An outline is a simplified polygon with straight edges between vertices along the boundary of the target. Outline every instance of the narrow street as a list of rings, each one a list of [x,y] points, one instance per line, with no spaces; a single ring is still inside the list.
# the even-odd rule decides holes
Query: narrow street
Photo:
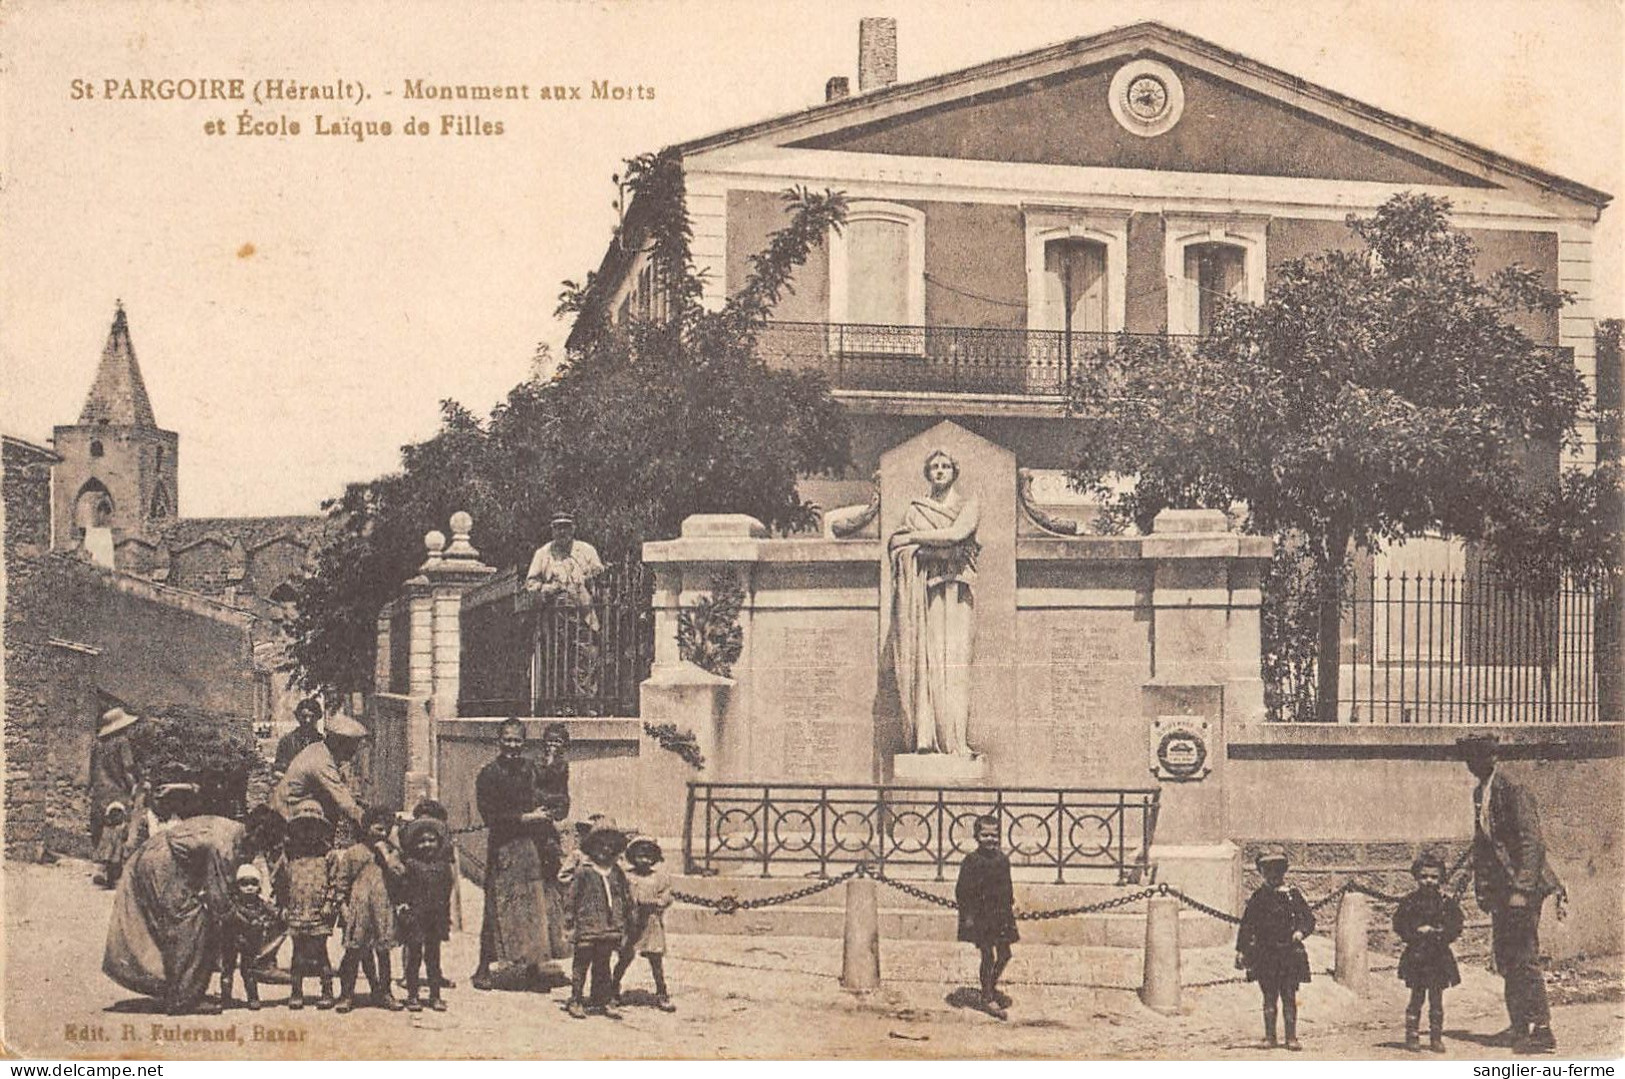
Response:
[[[111,894],[91,885],[89,864],[66,859],[52,867],[11,863],[5,869],[6,1050],[25,1057],[364,1058],[374,1056],[528,1058],[761,1057],[1282,1059],[1258,1048],[1257,988],[1234,981],[1227,949],[1207,949],[1187,955],[1183,1014],[1165,1018],[1143,1007],[1132,992],[1088,986],[1087,977],[1066,967],[1067,949],[1017,946],[1025,972],[1006,986],[1015,1003],[1006,1024],[962,1005],[974,980],[975,954],[966,946],[895,942],[882,944],[883,989],[862,998],[839,988],[839,940],[673,934],[667,967],[677,1013],[666,1014],[649,1007],[647,966],[633,967],[621,1019],[570,1020],[562,1011],[566,991],[547,994],[479,993],[466,986],[477,955],[477,932],[455,932],[447,950],[446,972],[458,982],[445,1013],[288,1011],[280,1006],[172,1021],[101,975],[100,962]],[[1301,991],[1303,1058],[1415,1059],[1399,1046],[1405,990],[1389,971],[1374,972],[1371,998],[1357,999],[1321,974]],[[1504,1025],[1499,982],[1476,961],[1463,961],[1464,984],[1446,996],[1448,1059],[1511,1059],[1508,1052],[1475,1042]],[[1565,1057],[1618,1056],[1625,1045],[1625,1009],[1616,990],[1611,1001],[1557,1006],[1553,1016]],[[480,910],[479,891],[465,884],[463,910]],[[1316,966],[1330,957],[1330,942],[1314,938]],[[265,999],[280,1002],[287,987],[270,986]]]

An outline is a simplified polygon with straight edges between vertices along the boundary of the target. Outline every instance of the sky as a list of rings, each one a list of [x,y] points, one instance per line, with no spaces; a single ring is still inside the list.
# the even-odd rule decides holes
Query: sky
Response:
[[[55,3],[21,0],[0,12],[0,430],[37,442],[79,415],[118,299],[127,307],[133,341],[160,426],[180,432],[180,512],[186,516],[310,513],[349,482],[393,470],[401,445],[433,434],[442,398],[485,412],[528,372],[539,341],[559,350],[569,325],[552,317],[561,283],[597,266],[616,220],[612,177],[627,155],[819,103],[828,76],[855,75],[859,17],[897,17],[900,79],[913,80],[1144,19],[1155,19],[1379,107],[1587,184],[1622,196],[1622,15],[1615,0],[1413,0],[949,2],[690,0],[502,3]],[[257,119],[296,118],[300,136],[236,135],[242,101],[105,100],[105,82],[148,77],[360,83],[370,101],[247,104]],[[596,79],[655,91],[640,100],[476,103],[458,109],[403,98],[406,79],[430,82],[584,84]],[[1595,312],[1625,315],[1620,208],[1609,208],[1596,235]],[[503,124],[502,135],[405,136],[404,119],[452,111]],[[391,120],[395,134],[363,140],[313,132],[315,112]],[[74,79],[95,91],[75,98]]]

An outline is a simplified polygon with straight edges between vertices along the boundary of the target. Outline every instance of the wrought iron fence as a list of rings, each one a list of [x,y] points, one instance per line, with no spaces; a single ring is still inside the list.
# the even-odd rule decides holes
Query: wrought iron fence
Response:
[[[1591,723],[1610,718],[1607,701],[1618,678],[1620,648],[1617,627],[1620,596],[1616,584],[1585,588],[1570,581],[1546,593],[1512,585],[1491,571],[1466,574],[1373,574],[1357,582],[1345,618],[1343,669],[1340,673],[1339,718],[1349,722],[1438,724],[1509,723]]]
[[[771,322],[758,333],[758,352],[770,366],[821,370],[835,389],[881,391],[972,392],[1048,396],[1063,395],[1077,372],[1112,355],[1119,340],[1137,335],[976,327],[787,322]]]
[[[1121,884],[1146,880],[1159,802],[1157,789],[976,788],[795,784],[729,784],[690,782],[684,836],[686,872],[712,872],[729,865],[754,866],[767,878],[777,869],[828,876],[831,869],[869,861],[879,867],[916,866],[930,868],[938,881],[976,847],[973,831],[978,816],[993,815],[1002,823],[1003,847],[1014,866],[1054,870],[1056,882],[1106,876]]]
[[[652,577],[638,560],[611,563],[592,585],[593,604],[581,608],[538,603],[523,587],[523,571],[517,569],[488,584],[462,612],[462,661],[459,712],[463,715],[588,716],[637,716],[639,707],[639,685],[648,677],[653,653]]]

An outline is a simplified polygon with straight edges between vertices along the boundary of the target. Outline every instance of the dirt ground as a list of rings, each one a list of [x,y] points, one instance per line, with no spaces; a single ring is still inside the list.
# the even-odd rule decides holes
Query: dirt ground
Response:
[[[5,871],[5,1049],[33,1058],[582,1058],[959,1058],[1288,1059],[1261,1049],[1257,988],[1234,980],[1228,949],[1206,949],[1186,956],[1181,1014],[1165,1017],[1142,1006],[1134,992],[1093,986],[1065,949],[1028,948],[1026,973],[1005,987],[1015,1002],[1005,1023],[963,1005],[975,980],[975,953],[964,945],[882,942],[882,989],[860,997],[839,987],[840,941],[719,935],[672,935],[667,967],[677,1013],[652,1009],[646,965],[635,966],[627,981],[630,1002],[618,1019],[571,1020],[562,1010],[565,994],[477,992],[466,985],[477,955],[477,924],[453,935],[446,955],[446,973],[458,982],[445,1013],[286,1011],[286,986],[267,987],[265,1010],[171,1020],[101,975],[100,961],[112,894],[93,886],[88,863],[67,859],[53,866],[7,864]],[[1300,991],[1302,1059],[1414,1059],[1399,1045],[1405,989],[1389,971],[1378,970],[1367,997],[1355,997],[1321,973]],[[1563,1058],[1617,1057],[1625,1047],[1625,1009],[1616,976],[1617,962],[1557,972],[1554,1020]],[[1499,982],[1475,960],[1463,960],[1464,984],[1446,995],[1448,1060],[1506,1059],[1509,1052],[1484,1046],[1481,1039],[1504,1025]],[[1317,971],[1330,963],[1330,942],[1312,939]],[[466,884],[462,908],[478,917],[480,893]]]

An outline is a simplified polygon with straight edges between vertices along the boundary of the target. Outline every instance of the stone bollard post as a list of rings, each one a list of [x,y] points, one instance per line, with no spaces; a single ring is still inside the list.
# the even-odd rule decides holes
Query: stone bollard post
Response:
[[[878,925],[878,881],[866,876],[857,876],[847,881],[841,986],[849,991],[860,993],[871,992],[880,986],[880,951]]]
[[[1177,1014],[1181,1003],[1181,983],[1179,929],[1179,900],[1172,896],[1156,896],[1147,901],[1143,981],[1141,991],[1142,1002],[1149,1008],[1166,1015]]]
[[[1367,896],[1351,891],[1341,897],[1335,934],[1335,981],[1358,995],[1365,995],[1369,986],[1368,934],[1370,921],[1370,904]]]

